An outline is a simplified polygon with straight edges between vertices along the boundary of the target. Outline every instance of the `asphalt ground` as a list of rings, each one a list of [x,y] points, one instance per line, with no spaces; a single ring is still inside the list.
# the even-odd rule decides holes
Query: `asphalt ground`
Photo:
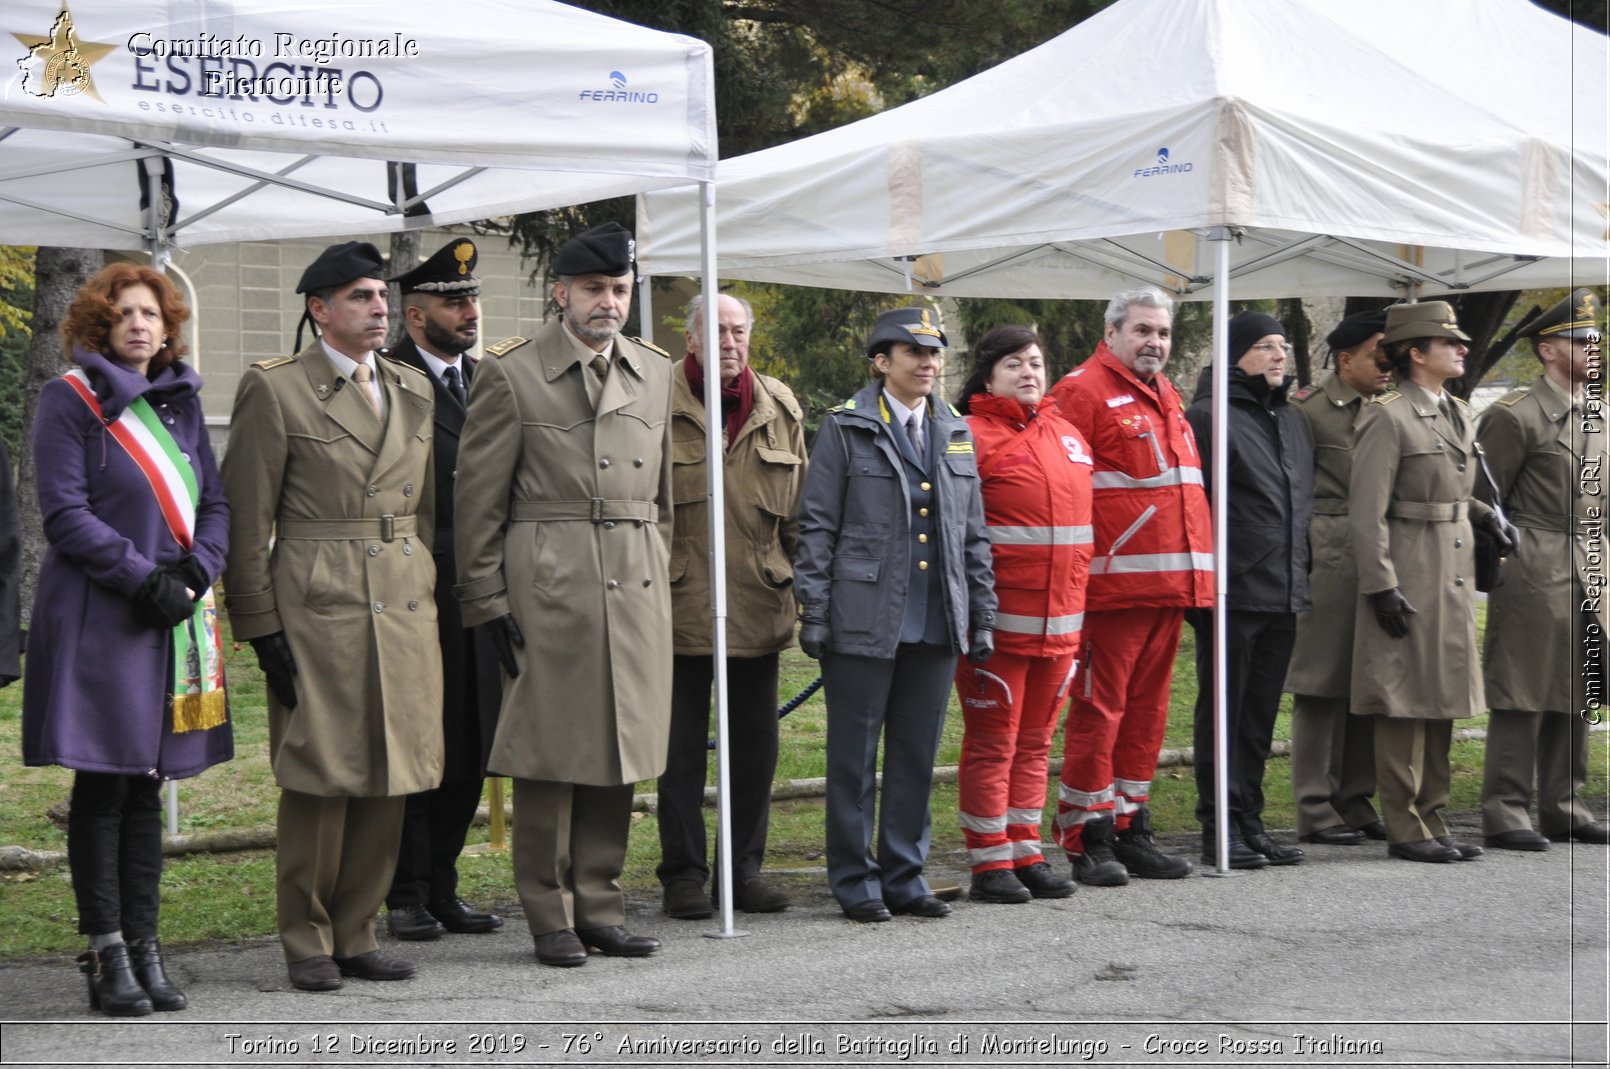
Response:
[[[556,969],[538,964],[522,918],[514,916],[496,933],[381,946],[417,960],[418,977],[388,984],[350,979],[338,993],[304,993],[290,987],[278,943],[270,938],[170,953],[169,971],[191,998],[189,1010],[124,1021],[89,1013],[82,979],[68,958],[0,965],[0,1065],[436,1065],[788,1066],[793,1065],[1281,1065],[1514,1066],[1607,1065],[1609,849],[1578,844],[1535,854],[1491,850],[1480,860],[1436,866],[1391,860],[1380,842],[1348,847],[1311,846],[1305,864],[1234,875],[1081,889],[1069,899],[1007,906],[960,901],[950,918],[857,925],[842,918],[818,870],[777,873],[795,899],[786,913],[733,917],[745,937],[713,938],[721,921],[673,921],[658,911],[658,895],[630,899],[628,927],[661,938],[665,947],[647,960],[592,957],[584,968]],[[967,882],[964,855],[932,858],[930,873]],[[1164,848],[1194,858],[1195,839],[1177,839]],[[1455,821],[1467,841],[1476,832],[1474,814]]]

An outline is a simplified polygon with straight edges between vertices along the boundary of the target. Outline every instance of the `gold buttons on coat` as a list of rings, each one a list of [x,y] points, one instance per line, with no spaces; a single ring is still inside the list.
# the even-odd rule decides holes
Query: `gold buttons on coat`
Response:
[[[928,536],[925,534],[919,534],[917,539],[919,543],[924,543],[924,544],[928,542]]]
[[[933,488],[930,483],[926,481],[920,483],[920,489],[923,491],[929,491]]]
[[[928,569],[928,562],[924,560],[925,561],[919,561],[918,564],[919,570],[924,570],[924,571]]]
[[[929,514],[929,510],[925,507],[919,509],[919,516],[923,517],[927,517]]]

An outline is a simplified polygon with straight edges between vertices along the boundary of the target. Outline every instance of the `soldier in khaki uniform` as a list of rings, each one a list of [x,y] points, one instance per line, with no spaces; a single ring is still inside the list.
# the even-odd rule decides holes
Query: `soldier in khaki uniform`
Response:
[[[1326,338],[1335,362],[1334,373],[1321,384],[1305,387],[1293,394],[1293,403],[1308,424],[1315,448],[1313,520],[1310,530],[1312,610],[1298,616],[1296,640],[1284,688],[1293,694],[1291,768],[1299,837],[1306,842],[1344,846],[1387,835],[1370,801],[1375,789],[1372,719],[1348,715],[1358,567],[1347,517],[1356,424],[1368,399],[1384,392],[1391,383],[1386,356],[1378,349],[1385,322],[1384,310],[1347,316]]]
[[[1383,344],[1399,381],[1399,391],[1374,398],[1360,418],[1352,471],[1350,524],[1358,560],[1360,602],[1356,620],[1351,686],[1351,713],[1373,717],[1379,801],[1393,858],[1426,862],[1469,860],[1481,855],[1481,847],[1455,845],[1441,817],[1450,792],[1449,750],[1454,719],[1473,717],[1485,710],[1477,647],[1473,522],[1485,526],[1505,550],[1513,548],[1512,530],[1501,515],[1471,496],[1478,470],[1476,438],[1466,403],[1443,390],[1444,382],[1463,374],[1467,340],[1447,302],[1435,301],[1389,308]]]
[[[658,941],[626,932],[619,878],[624,863],[634,782],[658,777],[666,762],[672,658],[668,555],[672,529],[671,365],[665,352],[619,335],[632,292],[630,234],[614,223],[569,241],[554,260],[556,300],[564,315],[538,331],[530,348],[514,348],[478,365],[461,442],[455,496],[458,594],[466,626],[488,624],[507,677],[487,770],[515,778],[514,873],[540,962],[557,966],[582,965],[589,947],[614,956],[645,956],[658,948]]]
[[[720,350],[715,365],[721,381],[724,457],[728,705],[734,907],[749,913],[776,912],[790,905],[785,892],[761,877],[778,749],[779,652],[792,644],[796,612],[792,562],[797,543],[796,509],[807,463],[802,412],[791,390],[779,380],[754,372],[747,361],[753,313],[747,301],[725,294],[717,299]],[[710,545],[706,451],[702,298],[695,298],[688,311],[686,358],[672,368],[672,441],[676,508],[670,567],[675,652],[672,687],[669,758],[657,785],[661,859],[657,873],[664,887],[663,911],[675,919],[709,918],[713,905],[703,885],[710,874],[703,810],[714,664],[711,628]]]
[[[323,336],[295,356],[257,362],[241,378],[221,471],[232,514],[229,561],[224,579],[234,635],[252,642],[267,677],[271,759],[280,787],[277,864],[278,926],[293,986],[311,991],[339,988],[344,975],[386,981],[413,976],[414,964],[378,951],[373,922],[393,876],[406,795],[437,786],[442,776],[441,677],[430,545],[434,511],[431,386],[423,374],[376,357],[387,328],[387,293],[381,257],[372,244],[349,242],[327,248],[306,271],[297,287]]]
[[[1580,289],[1537,318],[1527,331],[1544,371],[1530,386],[1512,391],[1484,413],[1476,428],[1504,509],[1518,530],[1519,549],[1503,565],[1501,582],[1490,594],[1485,656],[1487,698],[1490,704],[1483,789],[1483,824],[1488,846],[1519,850],[1545,850],[1549,840],[1606,844],[1610,828],[1595,819],[1579,795],[1588,771],[1588,724],[1603,696],[1603,646],[1610,628],[1602,596],[1589,603],[1588,533],[1579,524],[1604,510],[1605,423],[1602,417],[1585,421],[1596,432],[1584,432],[1584,389],[1602,341],[1599,298],[1590,290]],[[1535,783],[1538,802],[1538,831],[1533,829],[1527,813]],[[1492,492],[1484,479],[1477,484],[1477,495],[1490,502]],[[1585,686],[1596,674],[1597,688]]]

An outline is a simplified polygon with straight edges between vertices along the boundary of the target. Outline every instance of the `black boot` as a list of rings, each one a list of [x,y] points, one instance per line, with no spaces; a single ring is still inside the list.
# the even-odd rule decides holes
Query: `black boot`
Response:
[[[78,956],[80,971],[86,975],[88,982],[89,1003],[91,1010],[99,1010],[110,1016],[144,1016],[153,1012],[153,1004],[134,974],[127,945],[117,942],[97,951],[92,949]]]
[[[154,1008],[159,1011],[175,1011],[185,1009],[188,1003],[187,997],[171,981],[165,971],[161,949],[157,939],[153,938],[129,940],[127,944],[136,978],[149,997]]]

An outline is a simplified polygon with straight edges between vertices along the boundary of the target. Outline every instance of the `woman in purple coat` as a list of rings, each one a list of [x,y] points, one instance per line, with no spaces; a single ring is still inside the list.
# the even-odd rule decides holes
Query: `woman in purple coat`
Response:
[[[233,756],[212,584],[224,568],[229,514],[200,408],[200,377],[184,362],[179,327],[189,314],[172,283],[151,267],[120,263],[96,273],[75,296],[61,329],[75,367],[41,391],[33,434],[38,497],[49,550],[41,566],[24,669],[23,752],[29,766],[56,764],[75,770],[68,827],[68,857],[82,931],[91,947],[78,961],[88,979],[90,1007],[119,1017],[182,1009],[188,1001],[166,976],[157,935],[162,846],[159,782],[194,775]]]

